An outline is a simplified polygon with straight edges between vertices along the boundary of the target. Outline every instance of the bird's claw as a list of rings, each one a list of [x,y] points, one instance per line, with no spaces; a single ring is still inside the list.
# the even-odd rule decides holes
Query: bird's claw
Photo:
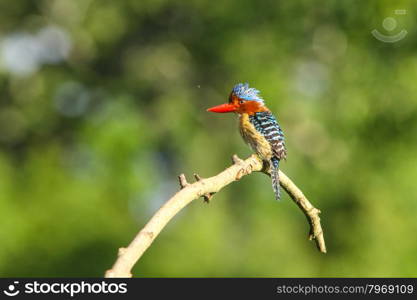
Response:
[[[250,165],[245,168],[246,167],[243,167],[238,171],[236,175],[235,180],[239,180],[244,176],[249,174],[253,171],[253,167],[254,166]]]

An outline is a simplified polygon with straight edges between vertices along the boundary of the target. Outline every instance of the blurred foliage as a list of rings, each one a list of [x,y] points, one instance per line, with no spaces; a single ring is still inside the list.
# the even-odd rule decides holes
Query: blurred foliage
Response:
[[[288,159],[281,167],[320,210],[329,253],[322,256],[307,239],[308,226],[304,216],[286,195],[280,203],[275,202],[269,179],[261,174],[251,175],[225,188],[207,206],[200,200],[190,205],[168,225],[134,269],[136,276],[227,276],[416,276],[417,148],[417,51],[417,3],[413,1],[382,1],[327,0],[314,5],[312,1],[225,1],[220,4],[209,1],[126,0],[120,1],[74,0],[15,1],[1,0],[0,8],[0,276],[102,276],[115,260],[117,248],[127,244],[161,204],[178,189],[176,174],[198,172],[202,177],[216,174],[230,164],[230,156],[235,152],[243,158],[251,153],[239,136],[234,116],[208,114],[206,108],[226,101],[232,86],[239,82],[247,82],[261,90],[267,104],[278,117],[287,137]],[[383,43],[371,35],[373,29],[390,36],[405,28],[409,35],[395,43]],[[384,29],[381,21],[390,16],[398,22],[392,33]],[[395,9],[407,9],[406,15],[394,15]]]

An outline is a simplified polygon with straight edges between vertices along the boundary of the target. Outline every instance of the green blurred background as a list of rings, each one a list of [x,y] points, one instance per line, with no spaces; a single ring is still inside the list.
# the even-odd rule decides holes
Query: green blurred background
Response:
[[[194,171],[205,177],[217,174],[230,164],[230,156],[236,152],[242,159],[252,153],[239,136],[235,116],[209,114],[204,109],[225,102],[234,83],[245,82],[261,90],[267,104],[278,117],[287,137],[288,157],[282,168],[320,210],[329,254],[322,255],[307,238],[309,228],[304,216],[286,194],[279,204],[274,199],[269,178],[262,174],[254,174],[226,187],[207,205],[200,199],[185,209],[165,228],[134,269],[134,275],[141,277],[169,277],[372,276],[417,276],[417,187],[417,30],[416,1],[306,1],[189,1],[139,0],[109,1],[87,0],[23,1],[1,0],[0,8],[0,276],[101,276],[114,262],[118,247],[127,245],[162,203],[178,190],[177,174],[185,172],[190,180]],[[395,43],[384,43],[370,33],[374,29],[390,37],[406,29],[409,35]],[[396,9],[406,9],[406,15],[395,14]]]

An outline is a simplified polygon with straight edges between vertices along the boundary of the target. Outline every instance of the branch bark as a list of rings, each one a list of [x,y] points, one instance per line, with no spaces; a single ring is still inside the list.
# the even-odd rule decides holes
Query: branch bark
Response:
[[[131,270],[156,237],[171,219],[182,209],[193,200],[202,196],[207,203],[214,194],[232,182],[255,171],[260,171],[269,175],[269,171],[260,159],[255,154],[243,161],[235,155],[232,157],[233,165],[217,175],[212,177],[203,179],[195,173],[194,177],[198,180],[192,184],[187,182],[183,173],[179,177],[179,181],[181,189],[160,208],[140,232],[136,236],[127,248],[120,248],[117,259],[112,268],[105,273],[105,277],[111,278],[118,277],[132,277]],[[309,236],[310,240],[314,239],[320,252],[326,253],[326,248],[322,229],[319,216],[320,211],[311,204],[301,191],[282,171],[279,172],[280,184],[302,211],[305,215],[310,225],[310,232]]]

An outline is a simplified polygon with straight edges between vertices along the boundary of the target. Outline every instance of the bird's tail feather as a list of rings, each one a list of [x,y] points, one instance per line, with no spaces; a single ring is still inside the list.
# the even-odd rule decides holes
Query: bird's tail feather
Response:
[[[279,175],[279,159],[278,159],[274,157],[272,158],[271,159],[271,165],[270,163],[271,168],[271,172],[272,186],[275,196],[276,200],[280,201],[280,194]]]

